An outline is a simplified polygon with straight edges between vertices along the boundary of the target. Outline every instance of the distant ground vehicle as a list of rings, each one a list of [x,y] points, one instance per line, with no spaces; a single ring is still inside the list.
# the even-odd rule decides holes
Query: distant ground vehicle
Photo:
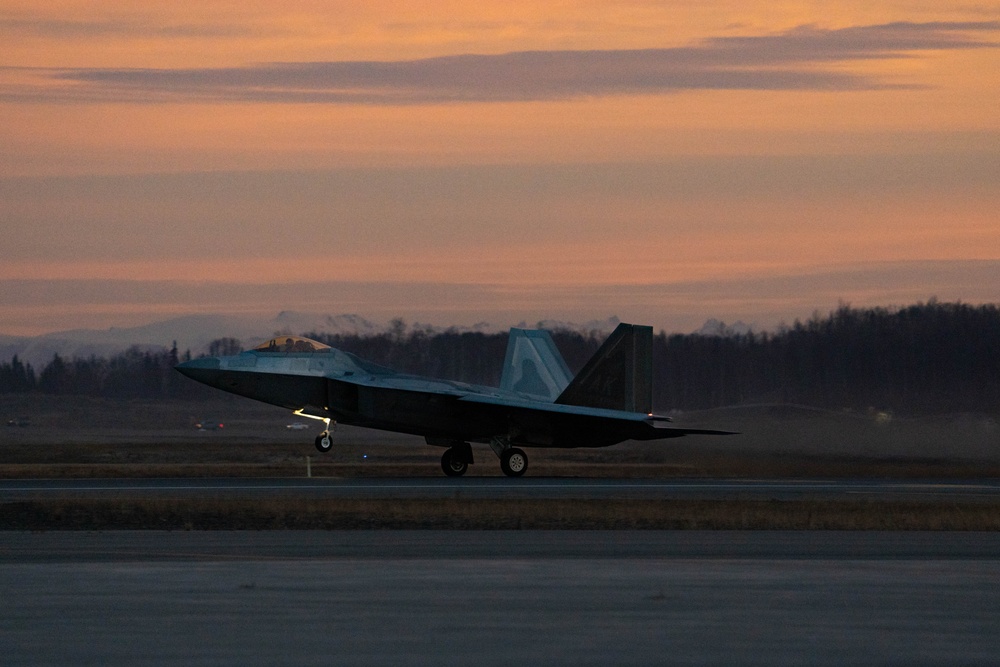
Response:
[[[9,427],[26,427],[30,426],[30,419],[26,417],[20,417],[16,419],[12,419],[8,420],[7,425]]]
[[[212,431],[219,430],[224,428],[224,424],[216,420],[203,420],[195,424],[195,428],[201,431]]]
[[[294,422],[286,425],[286,429],[291,430],[306,430],[310,428],[308,424],[300,422]]]

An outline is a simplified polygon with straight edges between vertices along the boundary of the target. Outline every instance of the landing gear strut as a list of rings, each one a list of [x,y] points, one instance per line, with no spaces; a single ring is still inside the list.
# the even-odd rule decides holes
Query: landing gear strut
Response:
[[[337,423],[328,417],[322,417],[305,413],[304,409],[294,410],[293,414],[303,417],[323,421],[325,426],[324,430],[317,436],[314,442],[316,449],[321,453],[328,453],[332,448],[332,432]]]

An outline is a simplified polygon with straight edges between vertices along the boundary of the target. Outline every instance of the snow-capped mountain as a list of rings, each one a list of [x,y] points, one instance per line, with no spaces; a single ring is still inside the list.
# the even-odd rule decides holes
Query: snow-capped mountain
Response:
[[[32,337],[0,336],[0,362],[9,361],[15,354],[22,361],[41,369],[56,353],[65,358],[105,357],[112,356],[134,346],[153,350],[168,349],[175,341],[181,353],[188,350],[196,355],[206,351],[211,341],[226,337],[238,339],[247,348],[277,334],[335,334],[369,336],[386,332],[399,324],[395,322],[377,323],[356,314],[327,315],[292,311],[283,311],[268,319],[244,315],[202,314],[172,318],[137,327],[69,330]],[[620,321],[616,316],[603,320],[594,320],[582,324],[553,320],[515,324],[519,328],[538,328],[573,331],[585,334],[611,332]],[[491,333],[505,333],[510,325],[496,325],[483,321],[472,325],[442,326],[421,323],[403,324],[404,330],[432,333],[447,331]]]
[[[225,337],[237,338],[247,347],[276,334],[285,333],[301,334],[307,332],[373,335],[385,330],[384,326],[373,323],[357,315],[316,315],[283,311],[273,318],[267,319],[252,316],[200,314],[174,318],[136,327],[101,329],[83,329],[55,332],[33,337],[0,336],[0,362],[8,361],[15,355],[25,362],[37,367],[45,365],[56,353],[66,358],[97,356],[111,356],[134,346],[146,349],[168,349],[175,341],[180,351],[190,350],[194,354],[204,353],[211,341]]]
[[[752,332],[752,328],[742,321],[738,321],[729,326],[724,322],[713,318],[706,321],[704,325],[696,331],[692,332],[695,335],[722,337],[727,337],[745,335]]]

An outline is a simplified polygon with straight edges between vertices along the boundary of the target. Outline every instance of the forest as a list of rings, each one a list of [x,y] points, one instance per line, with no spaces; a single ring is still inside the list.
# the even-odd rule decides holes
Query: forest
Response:
[[[930,302],[906,307],[858,309],[844,305],[824,317],[818,314],[775,331],[729,336],[658,333],[653,342],[653,401],[656,411],[691,410],[763,403],[793,403],[833,409],[889,411],[903,416],[971,412],[994,414],[1000,412],[1000,306]],[[0,365],[0,393],[38,393],[119,398],[192,399],[213,395],[214,390],[198,384],[171,370],[176,363],[192,356],[173,347],[156,352],[133,348],[111,358],[64,359],[57,354],[39,371],[15,358]],[[410,330],[397,319],[386,333],[367,337],[296,332],[400,371],[496,386],[499,382],[508,335]],[[573,372],[578,371],[603,340],[605,334],[555,331],[552,336]],[[233,354],[241,349],[240,340],[221,338],[211,343],[209,354]]]

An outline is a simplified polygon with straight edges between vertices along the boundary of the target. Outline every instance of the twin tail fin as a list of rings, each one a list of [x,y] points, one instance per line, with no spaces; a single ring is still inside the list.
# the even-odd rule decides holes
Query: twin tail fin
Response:
[[[572,375],[564,360],[557,349],[549,332],[542,330],[529,330],[513,328],[510,332],[501,381],[501,389],[520,393],[539,401],[553,402],[569,386]]]
[[[519,393],[536,400],[559,404],[647,413],[652,411],[652,327],[622,323],[613,332],[574,379],[548,331],[511,328],[501,382],[501,389]]]
[[[555,403],[560,404],[648,413],[652,413],[652,327],[621,323],[559,396],[555,399]]]

